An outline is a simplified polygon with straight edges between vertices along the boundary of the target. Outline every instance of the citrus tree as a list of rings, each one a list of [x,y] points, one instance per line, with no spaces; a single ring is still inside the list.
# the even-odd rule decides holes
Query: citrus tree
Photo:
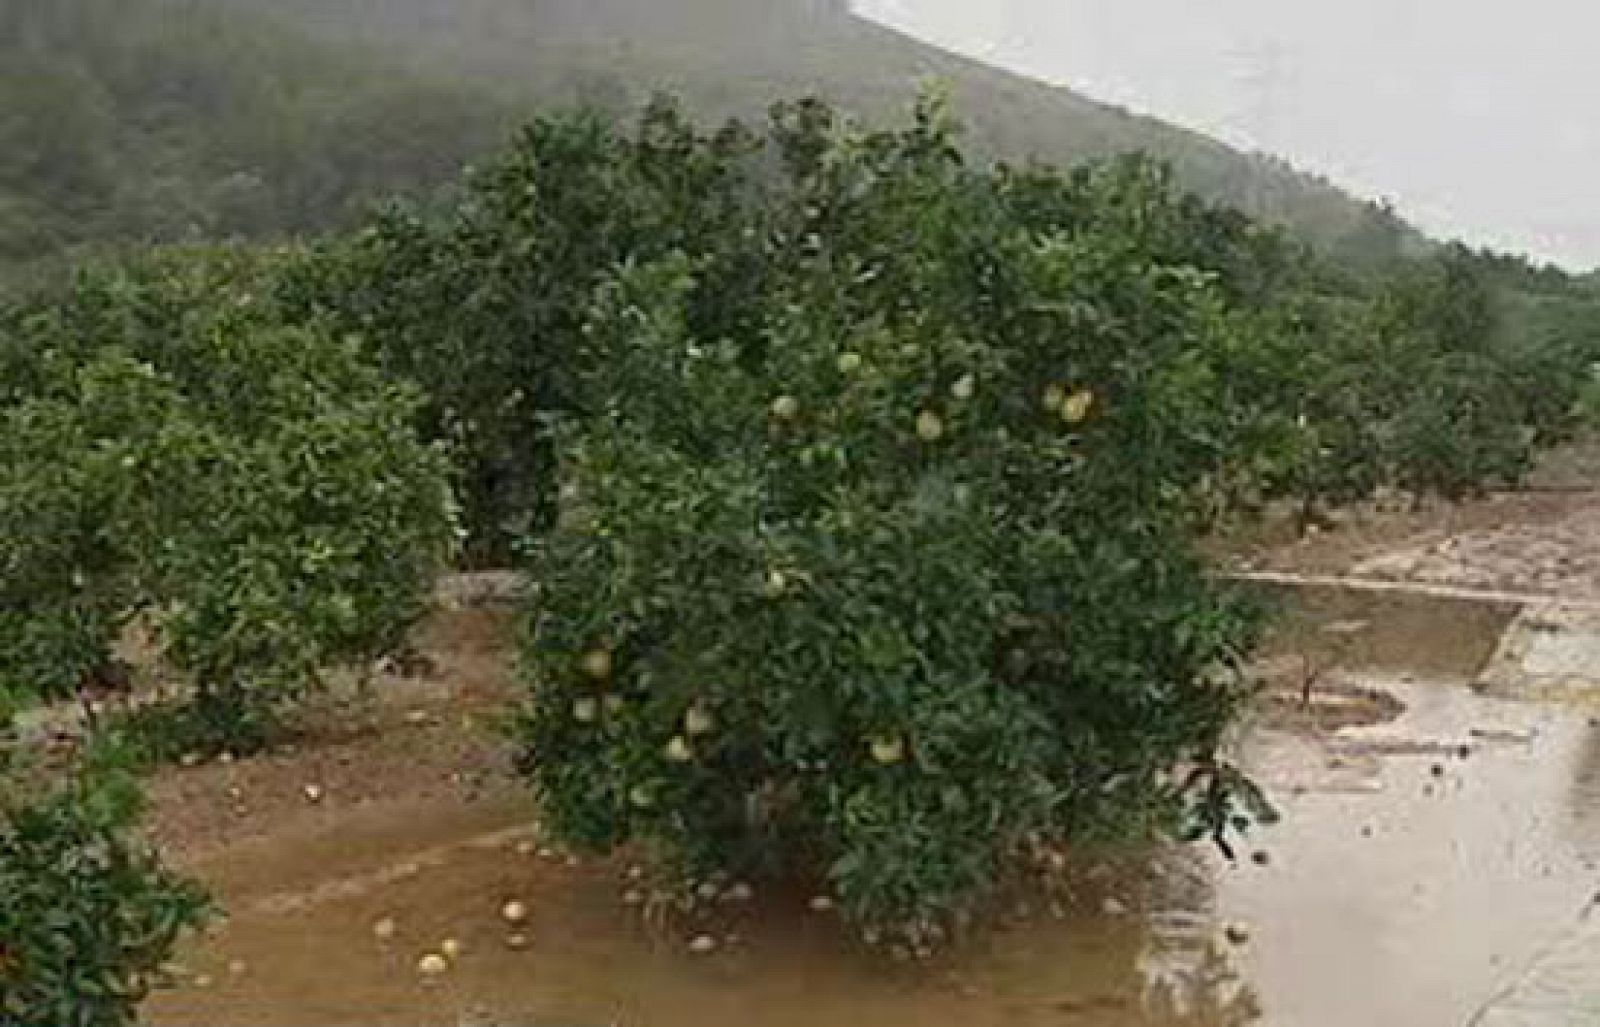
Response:
[[[583,324],[593,287],[620,261],[665,254],[680,246],[714,254],[730,268],[750,267],[743,189],[749,138],[734,125],[708,138],[697,134],[671,101],[661,97],[645,111],[633,136],[590,113],[538,119],[521,132],[503,157],[469,174],[454,202],[441,210],[396,203],[382,209],[361,231],[328,241],[294,267],[277,290],[288,308],[365,339],[390,375],[422,385],[427,400],[417,421],[425,436],[449,443],[456,463],[470,558],[479,563],[506,559],[512,538],[549,523],[554,454],[545,427],[551,415],[580,409],[585,399],[577,385],[585,353]],[[728,307],[708,300],[700,308],[705,318],[719,317]]]
[[[815,103],[778,109],[773,139],[787,176],[769,202],[759,289],[726,289],[715,257],[690,253],[624,266],[597,292],[584,333],[596,356],[583,364],[591,411],[562,425],[561,514],[552,531],[527,543],[533,580],[524,658],[530,697],[516,726],[552,825],[572,840],[603,848],[631,840],[649,843],[691,872],[816,874],[856,921],[924,945],[948,917],[980,901],[1035,847],[1226,830],[1263,804],[1217,753],[1245,691],[1234,670],[1254,635],[1251,609],[1208,579],[1189,545],[1206,484],[1232,463],[1242,415],[1225,400],[1227,363],[1242,345],[1232,308],[1210,277],[1086,216],[1079,225],[1041,232],[1008,212],[990,175],[966,168],[941,105],[925,101],[906,132],[853,133]],[[707,290],[733,305],[718,336],[697,329],[696,302]]]
[[[27,757],[13,737],[0,740],[0,967],[0,1022],[68,1027],[122,1027],[136,1023],[136,1011],[184,930],[201,926],[212,910],[201,888],[168,869],[132,830],[141,806],[138,786],[104,753],[71,768],[43,768]]]
[[[58,694],[103,667],[125,626],[139,618],[155,629],[168,662],[192,681],[210,745],[260,745],[274,709],[336,664],[368,660],[394,646],[417,615],[453,543],[452,503],[443,456],[411,430],[418,400],[409,389],[384,379],[357,345],[312,325],[291,327],[259,292],[255,265],[221,254],[177,254],[135,268],[88,274],[70,297],[11,315],[2,340],[14,384],[0,409],[0,569],[0,684],[17,693]]]

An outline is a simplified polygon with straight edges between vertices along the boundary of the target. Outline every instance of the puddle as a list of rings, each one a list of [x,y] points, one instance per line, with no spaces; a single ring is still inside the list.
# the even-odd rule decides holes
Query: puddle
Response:
[[[1600,916],[1591,905],[1600,886],[1600,733],[1581,701],[1532,703],[1478,693],[1469,687],[1516,610],[1490,604],[1424,602],[1403,596],[1351,597],[1329,592],[1305,597],[1302,618],[1274,647],[1280,661],[1312,640],[1340,674],[1315,700],[1336,713],[1257,725],[1241,743],[1241,756],[1278,804],[1283,822],[1254,835],[1235,865],[1202,848],[1161,851],[1117,873],[1120,880],[1083,888],[1074,907],[998,929],[928,965],[896,966],[848,946],[831,915],[806,913],[802,896],[761,896],[720,923],[717,953],[692,956],[682,934],[649,930],[621,900],[618,865],[567,862],[518,849],[534,812],[524,796],[500,786],[476,803],[434,793],[374,801],[195,856],[234,914],[218,935],[194,947],[184,961],[212,981],[155,996],[146,1017],[158,1027],[242,1027],[246,1025],[782,1027],[852,1024],[916,1027],[1111,1027],[1533,1024],[1600,1023]],[[436,985],[419,981],[415,960],[449,936],[465,952]],[[530,906],[526,945],[511,950],[498,910],[513,896]],[[393,941],[376,940],[371,925],[388,916],[398,925]]]

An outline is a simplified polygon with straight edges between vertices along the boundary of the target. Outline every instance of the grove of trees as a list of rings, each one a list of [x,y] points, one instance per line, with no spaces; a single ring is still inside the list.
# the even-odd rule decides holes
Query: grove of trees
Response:
[[[1574,430],[1597,344],[1575,286],[1549,286],[1552,308],[1519,307],[1489,256],[1449,247],[1380,276],[1343,267],[1243,215],[1182,193],[1162,165],[1136,157],[1071,170],[971,160],[947,103],[929,93],[901,128],[866,130],[815,99],[778,104],[761,132],[732,123],[707,134],[667,99],[653,102],[632,131],[585,112],[541,118],[441,203],[392,203],[352,229],[300,247],[166,250],[80,272],[71,287],[13,302],[0,324],[0,714],[67,692],[107,672],[117,640],[133,626],[157,639],[161,672],[189,686],[177,714],[196,745],[246,749],[282,730],[296,698],[336,666],[363,663],[399,644],[449,562],[519,565],[529,576],[513,740],[550,825],[568,842],[603,851],[636,842],[684,878],[797,876],[834,895],[853,926],[887,945],[926,948],[1042,852],[1175,838],[1228,840],[1271,808],[1227,758],[1228,731],[1251,697],[1243,670],[1263,622],[1255,602],[1207,572],[1198,544],[1217,523],[1286,501],[1307,512],[1387,486],[1453,498],[1522,477],[1539,449]],[[125,833],[134,805],[120,798],[87,822],[24,779],[41,771],[12,731],[0,808],[0,881],[29,874],[35,903],[63,902],[63,932],[18,935],[0,955],[1,1010],[22,1022],[125,1023],[156,950],[206,908]],[[126,797],[126,731],[47,771],[77,795]],[[71,1019],[66,959],[119,983]],[[78,854],[95,888],[70,890],[27,869]]]

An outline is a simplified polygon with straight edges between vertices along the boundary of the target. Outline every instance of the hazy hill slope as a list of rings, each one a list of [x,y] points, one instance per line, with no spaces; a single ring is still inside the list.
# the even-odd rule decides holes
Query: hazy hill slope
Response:
[[[776,97],[816,91],[863,113],[878,115],[902,108],[918,79],[933,75],[951,82],[974,143],[988,153],[1016,160],[1031,154],[1061,164],[1138,148],[1172,160],[1186,183],[1204,194],[1293,227],[1330,248],[1354,256],[1382,255],[1419,239],[1390,214],[1271,158],[1240,153],[1207,137],[939,50],[850,13],[846,0],[211,0],[235,8],[268,13],[328,38],[381,42],[433,72],[471,79],[509,95],[622,104],[660,85],[679,90],[703,113],[752,115]]]
[[[453,181],[462,164],[495,148],[514,123],[544,106],[578,100],[622,111],[659,87],[679,91],[699,117],[759,116],[772,99],[818,92],[861,114],[879,117],[905,109],[919,79],[934,76],[951,83],[973,142],[985,153],[1015,160],[1031,155],[1062,163],[1138,148],[1172,159],[1190,187],[1292,226],[1331,250],[1369,262],[1420,238],[1391,216],[1283,165],[1234,152],[1215,141],[940,51],[855,16],[836,0],[0,0],[0,284],[90,246],[190,238],[261,237],[335,226],[366,200]]]
[[[0,275],[89,246],[116,242],[262,235],[327,226],[371,196],[428,185],[454,177],[464,156],[495,146],[513,121],[509,110],[481,93],[430,84],[360,51],[313,42],[290,28],[201,5],[148,0],[0,0]]]

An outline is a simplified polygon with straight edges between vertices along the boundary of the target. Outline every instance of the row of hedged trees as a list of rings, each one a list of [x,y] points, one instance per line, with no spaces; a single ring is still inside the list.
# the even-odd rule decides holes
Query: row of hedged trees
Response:
[[[705,137],[665,102],[652,106],[631,136],[583,114],[542,120],[442,206],[386,208],[361,230],[300,252],[173,255],[84,278],[72,293],[11,311],[0,328],[0,682],[13,692],[58,693],[98,673],[130,623],[152,632],[222,745],[260,739],[264,718],[333,665],[373,656],[399,640],[453,541],[452,483],[474,561],[521,560],[532,576],[522,663],[528,692],[513,728],[551,824],[569,840],[601,848],[642,841],[690,876],[800,874],[833,891],[856,924],[921,945],[1045,847],[1228,833],[1267,811],[1258,793],[1221,756],[1226,730],[1249,693],[1239,673],[1260,621],[1248,602],[1205,574],[1195,542],[1215,519],[1280,498],[1314,507],[1388,486],[1457,495],[1524,472],[1536,447],[1566,430],[1590,352],[1577,341],[1511,345],[1472,255],[1450,250],[1371,288],[1352,286],[1279,234],[1177,193],[1160,167],[1136,158],[1078,171],[969,166],[942,104],[927,98],[904,129],[865,133],[811,100],[777,107],[765,140],[735,125]]]
[[[6,311],[0,322],[0,1023],[109,1027],[128,1023],[181,931],[201,922],[207,907],[194,886],[171,874],[132,832],[139,787],[129,771],[152,756],[203,750],[249,751],[270,739],[283,709],[334,666],[363,663],[396,644],[418,613],[457,539],[445,454],[415,433],[416,391],[384,377],[358,346],[313,325],[291,323],[268,303],[267,258],[183,252],[85,276],[68,295]],[[18,710],[42,699],[127,685],[115,653],[130,632],[154,641],[167,678],[187,685],[185,699],[151,712],[163,728],[143,739],[126,737],[128,725],[102,723],[79,754],[46,759],[13,728]]]

